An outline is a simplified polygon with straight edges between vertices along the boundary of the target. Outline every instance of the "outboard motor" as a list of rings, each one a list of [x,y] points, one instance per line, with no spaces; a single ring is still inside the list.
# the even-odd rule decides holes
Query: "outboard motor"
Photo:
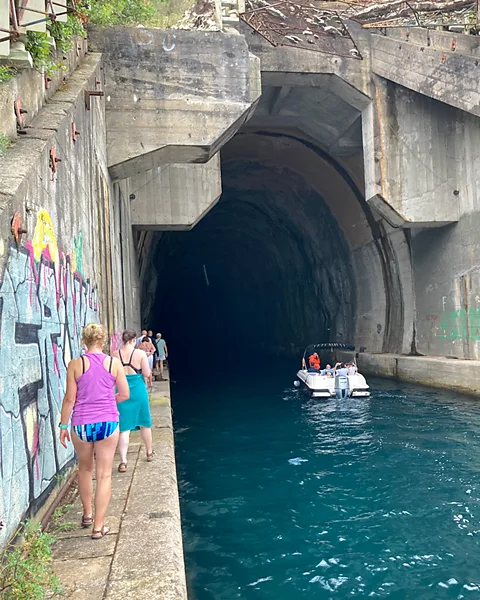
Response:
[[[335,378],[335,391],[337,399],[344,399],[349,397],[349,384],[348,377],[341,375],[337,375]]]

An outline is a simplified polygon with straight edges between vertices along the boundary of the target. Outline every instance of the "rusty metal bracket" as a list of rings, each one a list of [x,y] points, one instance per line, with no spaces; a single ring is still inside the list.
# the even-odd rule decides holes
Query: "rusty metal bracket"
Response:
[[[104,92],[102,91],[86,90],[85,93],[85,104],[86,110],[90,110],[91,108],[91,104],[90,100],[91,96],[95,96],[102,97],[104,96]]]
[[[77,140],[77,136],[81,134],[80,133],[76,128],[76,126],[75,122],[72,122],[72,139],[75,143]]]
[[[56,148],[57,147],[53,146],[50,150],[50,156],[49,165],[52,172],[52,181],[56,180],[55,179],[55,175],[57,172],[57,163],[62,162],[61,159],[57,158],[56,153]]]
[[[23,130],[25,126],[25,119],[23,115],[28,113],[28,111],[22,108],[21,100],[18,97],[14,102],[14,110],[16,117],[17,123],[17,127],[21,130]]]
[[[21,243],[23,235],[28,232],[22,226],[21,217],[19,212],[16,212],[12,218],[11,223],[11,232],[14,237],[17,247]]]

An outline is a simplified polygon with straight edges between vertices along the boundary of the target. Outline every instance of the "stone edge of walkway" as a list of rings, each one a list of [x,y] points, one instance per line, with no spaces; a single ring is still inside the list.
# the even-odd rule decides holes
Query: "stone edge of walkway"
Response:
[[[412,356],[393,354],[376,354],[364,352],[359,354],[357,360],[359,368],[363,374],[400,380],[430,387],[458,392],[479,397],[480,393],[480,381],[477,376],[480,365],[480,361],[468,360],[435,356]]]

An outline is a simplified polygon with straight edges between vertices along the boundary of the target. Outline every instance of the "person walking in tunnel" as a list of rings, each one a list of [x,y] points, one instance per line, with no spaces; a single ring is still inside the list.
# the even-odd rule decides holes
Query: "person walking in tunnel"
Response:
[[[164,369],[164,362],[168,356],[168,349],[165,341],[162,337],[162,333],[157,333],[155,343],[157,350],[157,360],[156,365],[160,370],[160,376],[162,381],[166,379],[163,377]]]
[[[132,330],[125,330],[122,335],[123,348],[114,352],[113,356],[119,359],[124,370],[130,392],[130,398],[119,406],[120,418],[120,433],[118,447],[120,455],[120,463],[117,471],[122,473],[127,471],[127,455],[129,443],[130,431],[140,429],[140,434],[146,449],[146,458],[149,463],[154,457],[151,427],[152,423],[151,418],[148,393],[144,378],[148,378],[151,374],[148,358],[144,351],[136,348],[136,332]]]
[[[142,342],[144,337],[147,336],[147,330],[142,330],[141,334],[136,340],[136,348],[138,348]]]
[[[60,424],[60,442],[66,449],[68,441],[72,440],[78,459],[78,486],[83,507],[82,526],[87,528],[93,525],[92,539],[100,539],[110,531],[104,522],[111,494],[111,475],[114,456],[119,437],[119,412],[117,406],[129,398],[129,388],[122,365],[118,359],[107,356],[103,351],[107,338],[107,331],[101,324],[93,323],[86,326],[82,333],[82,338],[87,350],[80,358],[70,360],[67,372],[67,387],[62,406]],[[93,517],[92,504],[94,459],[96,464],[95,512]],[[71,415],[71,439],[68,426]]]
[[[142,342],[138,348],[146,353],[148,359],[148,363],[150,371],[150,374],[148,378],[149,389],[152,390],[153,388],[153,373],[154,355],[156,351],[155,345],[154,345],[149,337],[145,336],[142,341]]]

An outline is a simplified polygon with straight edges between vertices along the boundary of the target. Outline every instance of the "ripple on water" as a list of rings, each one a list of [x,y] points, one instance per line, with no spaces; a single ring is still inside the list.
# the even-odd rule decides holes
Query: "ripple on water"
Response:
[[[379,382],[377,392],[367,401],[325,402],[306,400],[299,391],[271,390],[255,393],[242,389],[210,391],[208,397],[177,396],[176,419],[183,430],[177,440],[177,451],[185,546],[192,600],[300,600],[360,597],[389,597],[401,600],[438,600],[480,596],[480,578],[478,564],[478,536],[480,532],[478,479],[480,416],[480,404],[458,396],[406,386],[395,390],[390,383]],[[227,396],[230,410],[224,407]]]

